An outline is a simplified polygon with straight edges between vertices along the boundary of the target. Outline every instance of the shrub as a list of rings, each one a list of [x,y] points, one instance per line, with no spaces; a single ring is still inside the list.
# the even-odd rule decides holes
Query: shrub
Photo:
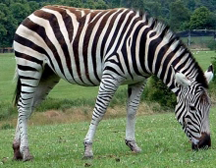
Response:
[[[216,50],[216,40],[211,40],[207,45],[207,47],[211,50]]]
[[[83,106],[85,105],[94,106],[95,101],[91,99],[85,99],[85,98],[73,100],[67,99],[61,99],[51,98],[47,98],[46,100],[42,102],[39,106],[36,107],[35,111],[40,111],[40,112],[53,109],[57,110],[61,110],[63,111],[70,108],[74,106]]]
[[[214,76],[213,80],[216,85],[216,53],[215,56],[213,57],[212,58],[212,63],[214,70]],[[215,51],[216,52],[216,48]]]
[[[2,130],[13,129],[14,128],[11,124],[7,123],[5,125],[4,123],[1,127]]]
[[[145,89],[144,94],[145,97],[142,98],[145,99],[149,101],[153,101],[157,102],[164,108],[173,108],[175,106],[176,102],[176,98],[175,94],[171,92],[163,82],[155,76],[152,76],[149,80],[149,81]]]
[[[15,107],[13,107],[12,103],[8,102],[6,102],[2,101],[1,103],[0,101],[0,121],[8,118],[12,116],[13,115],[17,114],[17,111]]]

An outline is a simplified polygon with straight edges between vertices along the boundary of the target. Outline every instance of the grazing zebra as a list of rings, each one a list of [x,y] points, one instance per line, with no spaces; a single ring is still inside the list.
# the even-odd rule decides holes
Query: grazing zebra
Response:
[[[104,115],[108,105],[119,85],[128,84],[127,116],[126,133],[125,143],[133,152],[140,152],[141,150],[136,143],[135,138],[135,116],[139,103],[147,78],[154,74],[164,82],[177,96],[177,104],[175,110],[177,120],[181,123],[184,131],[191,141],[193,149],[196,149],[211,145],[209,123],[209,117],[210,99],[207,93],[208,83],[212,78],[213,70],[211,65],[205,75],[189,51],[168,27],[155,19],[149,17],[145,14],[128,9],[123,8],[107,10],[97,10],[81,9],[63,6],[46,6],[41,9],[36,11],[25,19],[18,28],[15,34],[14,42],[14,46],[17,68],[16,73],[18,78],[15,100],[18,110],[18,118],[15,136],[13,143],[14,155],[14,159],[26,161],[32,159],[29,149],[27,131],[27,120],[30,116],[35,106],[40,103],[54,86],[58,83],[61,78],[71,83],[86,86],[94,86],[99,85],[99,90],[92,116],[92,119],[86,136],[84,140],[84,157],[89,158],[93,157],[92,146],[93,140],[97,126]]]

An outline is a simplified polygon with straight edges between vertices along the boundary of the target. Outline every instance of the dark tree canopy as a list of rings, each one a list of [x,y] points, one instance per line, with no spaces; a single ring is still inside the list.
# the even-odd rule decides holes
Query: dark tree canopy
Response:
[[[31,13],[36,10],[46,5],[51,4],[57,4],[84,8],[101,9],[115,8],[120,7],[124,7],[131,8],[148,12],[152,16],[156,17],[160,20],[162,20],[170,25],[173,30],[177,31],[192,28],[192,29],[205,28],[216,29],[216,9],[215,0],[151,0],[153,1],[145,0],[1,0],[0,3],[0,48],[4,47],[8,47],[12,46],[12,44],[14,33],[17,27],[22,21],[26,17]]]

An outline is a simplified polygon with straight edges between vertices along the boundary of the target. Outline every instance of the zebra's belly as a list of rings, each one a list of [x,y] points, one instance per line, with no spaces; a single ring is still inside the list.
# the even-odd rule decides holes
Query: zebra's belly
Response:
[[[127,79],[123,81],[122,84],[123,85],[129,85],[136,84],[137,83],[146,81],[148,77],[138,76],[134,76],[133,78],[129,77],[130,78],[125,78]]]
[[[60,69],[59,68],[56,72],[57,75],[61,78],[72,84],[75,84],[83,86],[99,86],[102,76],[102,71],[89,71],[89,73],[79,73],[76,71],[70,72],[65,71],[64,75]],[[124,76],[119,76],[115,74],[113,74],[114,79],[119,81],[119,85],[132,84],[143,82],[149,77],[149,74],[145,74],[144,76],[140,76],[136,74],[132,73],[131,75],[127,74],[121,74]]]
[[[87,80],[85,79],[86,77],[85,73],[84,75],[80,76],[82,77],[76,76],[74,81],[73,79],[72,79],[68,81],[69,80],[67,80],[69,83],[76,84],[84,86],[99,86],[100,84],[101,79],[101,75],[99,76],[100,78],[100,80]],[[141,82],[145,82],[143,81],[147,80],[148,77],[138,76],[133,76],[133,78],[129,77],[131,76],[127,76],[122,80],[118,80],[122,82],[119,83],[119,85],[128,85],[135,84]],[[81,78],[86,80],[85,81],[85,82],[80,81]],[[92,79],[93,79],[92,75],[89,75],[89,78]]]
[[[101,80],[101,76],[99,73],[97,79],[93,73],[91,74],[83,74],[71,76],[72,75],[66,75],[66,77],[62,77],[63,79],[72,84],[75,84],[83,86],[99,86]]]

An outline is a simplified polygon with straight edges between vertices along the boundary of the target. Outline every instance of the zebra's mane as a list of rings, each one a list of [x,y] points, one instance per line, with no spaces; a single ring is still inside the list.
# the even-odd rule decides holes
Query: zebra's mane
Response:
[[[193,61],[194,67],[197,71],[196,81],[201,84],[202,84],[203,87],[208,88],[208,84],[205,76],[204,75],[203,71],[197,62],[193,55],[187,47],[182,41],[176,33],[172,31],[170,27],[164,23],[155,18],[149,16],[148,13],[142,11],[138,11],[137,14],[148,24],[159,34],[161,38],[166,38],[167,42],[173,45],[174,48],[181,48],[181,51],[185,53],[186,54],[180,54],[178,58],[181,59],[186,56],[187,57],[191,57],[189,58]]]

